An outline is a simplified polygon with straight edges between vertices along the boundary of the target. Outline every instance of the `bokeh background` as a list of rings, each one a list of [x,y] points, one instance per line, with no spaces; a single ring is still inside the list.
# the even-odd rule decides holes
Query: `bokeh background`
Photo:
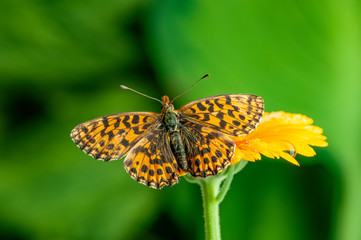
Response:
[[[262,239],[316,239],[361,240],[361,163],[360,159],[361,113],[361,1],[307,0],[243,1],[169,0],[90,0],[82,1],[58,0],[0,0],[0,239],[204,239],[201,196],[199,187],[184,180],[175,186],[157,191],[137,183],[127,175],[120,160],[106,163],[92,159],[77,148],[69,136],[71,129],[79,123],[101,116],[126,111],[160,111],[159,103],[119,88],[123,84],[160,99],[163,93],[173,97],[207,73],[212,75],[175,102],[175,107],[203,97],[225,93],[251,93],[264,97],[267,112],[283,110],[287,112],[304,114],[314,119],[315,125],[322,127],[329,143],[329,148],[316,148],[317,156],[312,158],[297,157],[302,167],[294,166],[283,160],[264,159],[250,164],[235,177],[230,190],[220,208],[223,239],[257,240]]]

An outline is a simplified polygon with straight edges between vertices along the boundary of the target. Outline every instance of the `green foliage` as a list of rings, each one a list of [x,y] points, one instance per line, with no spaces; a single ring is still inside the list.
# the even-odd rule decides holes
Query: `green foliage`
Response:
[[[202,201],[198,187],[183,180],[173,187],[156,191],[139,184],[127,175],[122,165],[122,160],[106,163],[94,160],[76,148],[69,136],[71,129],[80,123],[104,115],[129,111],[159,111],[159,103],[120,89],[118,85],[123,84],[158,98],[163,94],[174,97],[206,73],[212,74],[185,95],[175,101],[175,108],[198,98],[224,93],[252,93],[264,97],[267,112],[280,110],[304,114],[314,119],[316,125],[323,127],[331,145],[325,149],[316,149],[318,155],[311,159],[297,157],[302,167],[291,166],[284,161],[266,160],[250,164],[239,174],[235,175],[231,188],[220,207],[222,239],[360,239],[361,195],[359,189],[361,166],[360,156],[361,48],[360,4],[356,1],[283,1],[160,1],[143,2],[139,1],[90,0],[86,1],[25,1],[1,0],[0,9],[0,237],[18,239],[203,239]]]

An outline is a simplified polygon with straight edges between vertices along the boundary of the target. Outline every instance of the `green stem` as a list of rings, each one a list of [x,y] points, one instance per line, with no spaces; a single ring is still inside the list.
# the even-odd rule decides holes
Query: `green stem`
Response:
[[[223,181],[214,177],[209,177],[209,178],[199,181],[201,187],[204,211],[205,227],[206,240],[221,240],[220,226],[219,219],[219,201],[217,201],[216,197],[219,191],[220,184]]]
[[[227,167],[225,171],[220,174],[216,176],[212,176],[205,178],[195,178],[188,174],[184,178],[188,181],[192,183],[198,183],[201,188],[203,202],[205,225],[205,230],[206,240],[221,240],[220,226],[219,219],[219,205],[223,200],[230,187],[234,175],[243,169],[247,165],[248,161],[241,159],[240,162],[234,165]]]
[[[216,197],[216,200],[220,203],[222,202],[225,196],[228,191],[230,186],[233,179],[233,175],[232,172],[228,174],[227,175],[218,194]],[[231,167],[233,167],[232,165]]]
[[[230,166],[225,170],[228,171],[224,174],[225,176],[225,180],[222,185],[219,193],[216,198],[216,200],[220,203],[222,202],[225,196],[228,191],[230,186],[233,179],[233,176],[240,171],[247,165],[248,161],[241,159],[240,162],[234,165]]]
[[[236,168],[234,174],[238,173],[239,172],[247,165],[248,161],[243,159],[241,159],[239,163],[236,164]]]

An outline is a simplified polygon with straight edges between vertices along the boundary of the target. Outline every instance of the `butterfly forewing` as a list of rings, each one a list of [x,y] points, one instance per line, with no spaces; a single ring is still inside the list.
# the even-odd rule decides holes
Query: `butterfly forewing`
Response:
[[[190,122],[183,121],[183,126],[181,132],[188,160],[188,170],[193,177],[205,177],[215,175],[224,170],[224,168],[230,164],[235,148],[235,143],[223,133],[215,131],[210,128]]]
[[[228,94],[210,97],[209,97],[194,101],[181,107],[181,108],[177,110],[181,117],[179,118],[204,125],[210,128],[232,136],[237,136],[249,133],[251,131],[255,128],[263,115],[264,109],[263,99],[259,96],[246,94]]]
[[[162,188],[164,185],[171,186],[179,181],[179,177],[186,174],[187,172],[180,169],[170,147],[167,132],[160,126],[157,128],[152,130],[141,139],[131,150],[124,161],[124,166],[129,175],[137,181],[156,189]]]
[[[119,159],[125,155],[145,134],[155,127],[159,120],[159,114],[147,112],[133,112],[131,113],[120,113],[98,118],[81,124],[77,126],[72,130],[71,135],[72,140],[76,143],[78,147],[88,154],[95,158],[107,161],[110,160]]]

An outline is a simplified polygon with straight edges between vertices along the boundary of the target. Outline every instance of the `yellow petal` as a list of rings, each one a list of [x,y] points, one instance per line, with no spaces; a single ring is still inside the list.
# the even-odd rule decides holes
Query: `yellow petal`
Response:
[[[312,125],[313,121],[312,119],[300,114],[291,114],[280,111],[280,112],[265,113],[265,114],[258,126],[254,131],[246,135],[232,138],[236,144],[237,148],[235,152],[235,160],[232,159],[231,164],[238,162],[242,158],[249,161],[261,160],[261,154],[270,158],[282,158],[294,164],[299,166],[299,164],[294,157],[287,152],[297,152],[298,154],[310,157],[316,154],[314,150],[311,146],[316,146],[323,147],[327,146],[326,137],[322,135],[323,131],[322,128]]]

